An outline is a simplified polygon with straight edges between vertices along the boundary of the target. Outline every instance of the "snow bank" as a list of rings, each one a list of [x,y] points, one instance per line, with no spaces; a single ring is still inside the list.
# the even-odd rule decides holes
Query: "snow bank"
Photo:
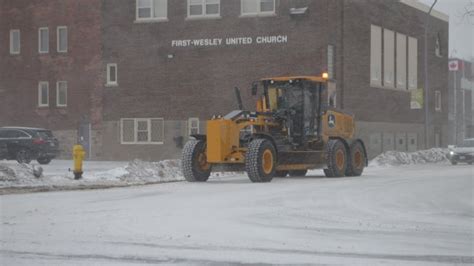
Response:
[[[370,161],[369,165],[374,167],[379,166],[389,166],[412,165],[416,164],[437,163],[444,163],[448,162],[447,154],[449,150],[438,148],[432,148],[434,149],[424,150],[409,153],[405,152],[393,151],[388,151],[381,154],[376,157]]]
[[[181,170],[181,160],[166,160],[158,162],[147,162],[139,160],[135,160],[128,163],[128,164],[125,168],[126,174],[120,177],[120,179],[125,181],[144,182],[164,182],[179,181],[184,180]]]
[[[183,181],[184,179],[181,169],[181,160],[167,160],[156,162],[149,162],[138,160],[134,160],[120,167],[111,167],[107,163],[103,163],[107,167],[100,167],[102,162],[93,162],[94,166],[90,166],[85,162],[83,178],[80,180],[74,180],[73,173],[68,170],[71,164],[71,161],[54,161],[49,165],[45,167],[44,173],[39,166],[23,164],[19,164],[15,162],[0,162],[0,190],[7,190],[12,188],[21,189],[30,189],[55,190],[81,188],[81,189],[122,186],[142,185],[149,184],[166,182]],[[232,175],[236,173],[213,173],[210,178],[226,175]]]

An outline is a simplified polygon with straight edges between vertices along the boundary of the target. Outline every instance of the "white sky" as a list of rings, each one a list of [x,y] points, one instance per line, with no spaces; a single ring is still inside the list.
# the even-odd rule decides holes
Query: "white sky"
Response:
[[[465,59],[474,59],[474,18],[469,21],[462,21],[461,17],[465,6],[473,0],[438,0],[435,9],[449,15],[450,19],[450,26],[449,55],[452,57],[457,57]],[[432,4],[435,0],[419,0],[428,5]]]

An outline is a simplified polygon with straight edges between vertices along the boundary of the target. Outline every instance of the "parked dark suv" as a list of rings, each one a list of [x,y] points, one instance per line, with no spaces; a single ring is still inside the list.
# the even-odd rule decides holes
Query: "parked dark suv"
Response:
[[[57,139],[55,138],[50,130],[38,128],[16,127],[0,127],[0,159],[16,160],[20,163],[29,163],[33,160],[37,160],[39,164],[49,164],[53,158],[57,157],[59,153],[59,144]],[[7,153],[1,153],[1,147],[6,145]]]

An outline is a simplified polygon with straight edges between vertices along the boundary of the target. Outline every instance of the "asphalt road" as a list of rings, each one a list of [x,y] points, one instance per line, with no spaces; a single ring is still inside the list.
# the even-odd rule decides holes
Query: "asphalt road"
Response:
[[[363,177],[334,179],[324,178],[319,171],[312,172],[312,177],[278,179],[266,184],[251,184],[246,176],[215,178],[204,184],[183,182],[102,190],[51,192],[0,196],[0,265],[132,265],[155,264],[199,265],[288,264],[335,264],[358,265],[390,264],[397,265],[474,264],[474,175],[472,166],[424,165],[387,168],[369,168]]]

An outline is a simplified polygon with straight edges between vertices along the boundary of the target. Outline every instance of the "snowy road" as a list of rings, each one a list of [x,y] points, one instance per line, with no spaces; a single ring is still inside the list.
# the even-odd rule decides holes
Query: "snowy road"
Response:
[[[392,168],[370,168],[362,178],[327,179],[318,171],[313,172],[313,177],[275,179],[269,184],[251,184],[245,176],[215,179],[201,185],[182,182],[104,190],[56,192],[0,196],[1,211],[0,252],[0,265],[93,265],[192,264],[219,265],[223,263],[239,265],[248,263],[275,264],[348,264],[352,265],[395,264],[474,264],[474,175],[472,166],[424,165]]]

